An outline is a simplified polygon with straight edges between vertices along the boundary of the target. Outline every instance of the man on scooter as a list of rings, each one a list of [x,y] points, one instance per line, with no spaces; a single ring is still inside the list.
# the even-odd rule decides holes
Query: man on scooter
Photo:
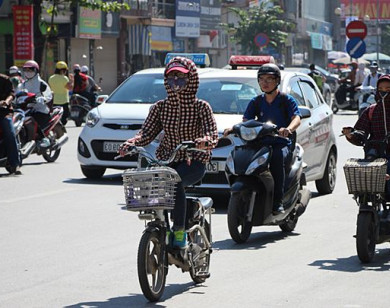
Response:
[[[355,88],[361,84],[356,84],[357,78],[356,80],[356,76],[358,65],[356,62],[352,62],[351,64],[350,62],[351,70],[347,77],[339,80],[339,82],[341,85],[338,89],[335,94],[335,98],[336,98],[338,104],[341,105],[346,101],[347,93],[349,93],[350,100],[351,104],[356,102],[353,102],[355,92]],[[349,84],[347,86],[347,83],[351,83]]]
[[[358,119],[353,128],[351,127],[343,127],[342,132],[346,137],[349,142],[356,145],[360,145],[362,140],[362,136],[358,134],[351,134],[355,130],[363,131],[369,140],[382,140],[390,133],[390,75],[383,75],[378,79],[375,97],[376,103],[367,108]],[[388,161],[386,180],[390,179],[390,144],[387,144],[386,154]],[[386,191],[390,194],[390,186],[388,182],[386,185]]]
[[[270,121],[279,127],[279,136],[286,137],[286,139],[279,138],[276,142],[272,144],[273,149],[273,153],[270,165],[270,171],[274,179],[274,191],[273,214],[276,215],[284,212],[282,200],[284,195],[285,173],[286,166],[291,159],[294,142],[295,132],[301,122],[301,117],[296,100],[291,96],[286,94],[280,93],[278,86],[281,80],[281,74],[277,65],[269,63],[261,66],[258,71],[258,82],[261,89],[264,93],[252,99],[249,103],[243,117],[243,121],[257,118],[259,122],[266,122]],[[226,129],[224,135],[229,134],[233,129]],[[293,138],[288,138],[293,134]]]
[[[21,174],[20,170],[20,166],[21,162],[18,152],[17,143],[13,124],[12,117],[12,103],[14,96],[13,85],[8,76],[0,74],[0,125],[2,129],[3,133],[4,142],[8,158],[8,162],[10,165],[10,170],[9,168],[11,174]]]

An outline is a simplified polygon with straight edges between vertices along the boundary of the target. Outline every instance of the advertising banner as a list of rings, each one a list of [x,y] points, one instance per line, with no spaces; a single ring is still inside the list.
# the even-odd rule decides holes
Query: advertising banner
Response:
[[[200,0],[194,0],[192,1],[188,0],[176,0],[176,25],[175,27],[176,37],[200,37]]]
[[[79,29],[79,33],[78,38],[94,39],[101,39],[101,10],[94,10],[83,7],[79,7],[79,18],[78,23]]]
[[[34,48],[33,41],[34,43],[33,22],[33,6],[29,5],[24,5],[22,6],[13,6],[12,11],[13,9],[14,34],[13,39],[14,64],[18,66],[22,66],[26,60],[34,59]]]
[[[378,19],[382,20],[386,20],[390,21],[390,0],[352,0],[354,1],[347,0],[342,0],[340,1],[342,12],[341,18],[345,18],[347,16],[357,16],[361,20],[363,20],[365,16],[369,16],[371,20],[375,20],[377,17],[377,12],[379,9]],[[352,3],[352,6],[349,5]]]

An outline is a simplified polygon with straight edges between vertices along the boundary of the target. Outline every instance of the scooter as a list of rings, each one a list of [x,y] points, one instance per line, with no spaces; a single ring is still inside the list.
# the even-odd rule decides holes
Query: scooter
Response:
[[[371,86],[361,86],[359,89],[359,90],[361,94],[359,97],[359,108],[358,113],[359,117],[360,117],[364,110],[371,105],[376,103],[375,98],[376,88]]]
[[[299,144],[295,145],[290,165],[286,171],[285,192],[283,199],[284,212],[276,215],[272,214],[274,184],[274,180],[269,170],[269,165],[273,151],[271,146],[263,143],[264,138],[284,138],[278,136],[277,126],[271,123],[263,123],[253,120],[237,124],[233,128],[233,132],[243,141],[243,145],[235,147],[227,158],[225,171],[231,190],[231,194],[228,209],[228,229],[233,240],[238,243],[245,243],[251,234],[252,226],[271,225],[278,225],[283,232],[293,232],[298,221],[298,217],[303,214],[309,202],[311,195],[310,191],[305,187],[306,183],[303,159],[303,149]]]
[[[20,151],[21,145],[19,136],[21,129],[22,129],[25,118],[25,114],[22,110],[18,109],[13,111],[13,115],[12,117],[14,130],[15,132],[17,144],[19,152],[19,156],[21,157],[21,153]],[[0,167],[5,167],[6,170],[10,173],[12,172],[11,168],[9,164],[5,145],[4,144],[3,133],[1,127],[0,128]],[[9,113],[11,111],[7,108],[0,108],[0,117],[5,115]]]
[[[86,116],[89,111],[93,108],[88,98],[78,94],[72,94],[71,98],[70,99],[70,119],[74,121],[76,126],[79,127],[86,121]]]
[[[335,97],[332,104],[332,110],[335,115],[339,110],[358,110],[358,99],[360,94],[357,90],[355,93],[352,98],[350,92],[346,92],[345,99],[340,99],[345,96],[342,94],[347,91],[345,90],[353,85],[349,79],[348,81],[341,83],[335,94]]]
[[[372,261],[375,255],[375,250],[376,244],[390,242],[390,197],[386,192],[386,173],[387,168],[386,149],[390,137],[390,133],[382,140],[367,140],[363,131],[356,131],[351,133],[360,136],[361,144],[365,151],[364,159],[359,159],[353,158],[348,160],[344,166],[345,176],[349,193],[353,194],[353,198],[356,202],[359,208],[356,227],[356,248],[358,257],[362,263],[368,263]]]
[[[25,118],[21,129],[19,135],[21,146],[21,156],[23,160],[32,154],[42,155],[47,162],[52,162],[56,161],[60,154],[61,148],[68,140],[68,136],[65,128],[60,121],[63,113],[63,107],[54,107],[50,114],[50,118],[46,126],[42,130],[44,137],[48,138],[50,143],[48,146],[42,147],[39,142],[41,138],[38,124],[33,117],[33,105],[37,97],[32,93],[21,92],[16,94],[16,99],[14,103],[15,107],[24,110],[25,114]]]

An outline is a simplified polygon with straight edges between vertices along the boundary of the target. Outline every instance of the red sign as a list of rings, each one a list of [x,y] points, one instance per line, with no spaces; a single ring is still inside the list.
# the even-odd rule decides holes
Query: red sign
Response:
[[[254,41],[255,43],[259,48],[264,47],[269,43],[269,37],[264,33],[259,33],[255,36]]]
[[[14,64],[18,66],[22,66],[26,60],[34,59],[33,30],[33,5],[25,5],[23,6],[12,6],[13,13],[14,29],[13,43],[14,47]]]
[[[351,39],[352,38],[357,37],[361,39],[363,39],[366,37],[367,33],[367,27],[365,23],[361,21],[356,20],[354,21],[349,22],[346,28],[346,33],[347,37]]]

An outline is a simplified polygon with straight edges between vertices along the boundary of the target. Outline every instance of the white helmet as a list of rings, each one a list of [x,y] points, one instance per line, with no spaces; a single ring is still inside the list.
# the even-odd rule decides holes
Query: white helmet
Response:
[[[88,73],[89,69],[88,66],[84,65],[81,67],[81,72],[84,73]]]
[[[15,74],[19,72],[19,70],[17,66],[11,66],[9,69],[9,74]]]

